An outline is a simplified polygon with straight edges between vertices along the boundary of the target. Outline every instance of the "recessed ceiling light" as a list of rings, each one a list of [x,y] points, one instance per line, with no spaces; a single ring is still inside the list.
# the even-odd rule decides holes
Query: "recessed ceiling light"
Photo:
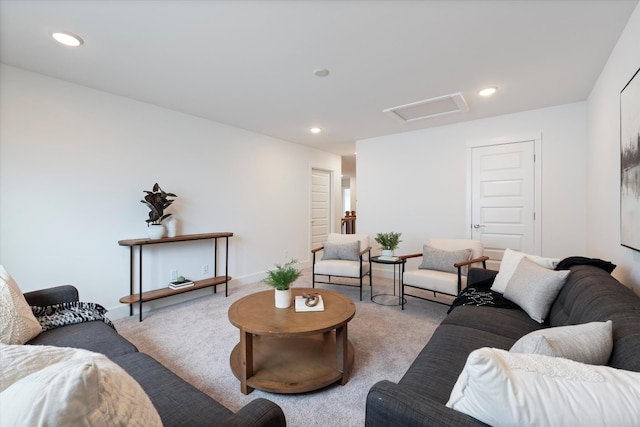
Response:
[[[318,127],[313,127],[309,129],[310,132],[316,134],[320,134],[318,133],[322,132],[322,129]]]
[[[329,70],[325,69],[318,69],[314,70],[314,75],[318,77],[325,77],[329,75]]]
[[[497,89],[496,87],[487,87],[489,88],[485,88],[478,91],[478,95],[485,97],[491,96],[492,95],[496,93]]]
[[[79,36],[69,33],[59,32],[55,32],[51,34],[54,39],[58,42],[67,46],[76,47],[81,45],[85,42]]]

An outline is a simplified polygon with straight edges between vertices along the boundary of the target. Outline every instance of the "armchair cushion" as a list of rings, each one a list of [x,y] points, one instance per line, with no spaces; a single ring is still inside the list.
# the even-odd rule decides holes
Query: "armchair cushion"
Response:
[[[421,269],[435,270],[453,273],[457,273],[457,268],[453,265],[459,262],[468,261],[472,254],[472,248],[451,251],[434,248],[429,245],[423,245],[423,257],[422,262],[418,268]]]
[[[360,267],[361,263],[359,261],[337,260],[321,260],[314,265],[314,270],[315,274],[332,276],[351,277],[356,278],[361,276],[360,271]],[[369,262],[363,263],[362,264],[362,275],[366,274],[369,269]]]
[[[403,281],[405,285],[426,289],[454,296],[458,294],[458,278],[457,274],[435,270],[416,269],[416,270],[405,271],[403,275]],[[466,276],[461,276],[461,288],[466,288]]]
[[[323,255],[322,260],[340,260],[359,261],[360,257],[359,253],[360,251],[360,241],[354,241],[347,243],[339,243],[325,242],[323,245]]]

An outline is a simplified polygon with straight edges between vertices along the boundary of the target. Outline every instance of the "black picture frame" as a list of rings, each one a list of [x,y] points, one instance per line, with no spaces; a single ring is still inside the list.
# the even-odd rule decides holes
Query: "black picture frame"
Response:
[[[640,80],[639,73],[639,68],[620,92],[620,237],[621,245],[640,252]]]

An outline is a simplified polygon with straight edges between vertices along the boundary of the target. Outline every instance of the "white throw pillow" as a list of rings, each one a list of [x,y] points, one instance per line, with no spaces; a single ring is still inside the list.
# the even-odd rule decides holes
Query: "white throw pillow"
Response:
[[[79,349],[45,346],[19,345],[0,345],[0,402],[1,424],[9,426],[141,426],[163,426],[158,413],[141,386],[120,367],[101,354]]]
[[[613,349],[612,326],[612,320],[605,322],[592,322],[584,324],[555,327],[534,331],[522,337],[511,347],[510,352],[518,353],[539,354],[570,359],[582,363],[597,365],[606,365]]]
[[[548,258],[527,254],[507,248],[504,253],[500,266],[498,274],[497,274],[491,287],[491,290],[503,294],[510,279],[522,258],[526,257],[541,266],[553,270],[557,265],[560,259],[552,258]]]
[[[507,286],[504,293],[504,297],[517,304],[533,319],[540,323],[543,323],[552,305],[570,273],[570,270],[553,271],[540,266],[526,257],[523,257],[518,265]]]
[[[42,328],[25,299],[18,285],[4,267],[0,264],[0,343],[7,344],[24,344],[42,332]]]
[[[471,353],[452,391],[446,406],[475,418],[492,426],[544,426],[548,427],[583,426],[605,426],[628,427],[640,425],[640,373],[603,366],[588,365],[566,359],[532,354],[519,354],[491,348],[481,348]]]

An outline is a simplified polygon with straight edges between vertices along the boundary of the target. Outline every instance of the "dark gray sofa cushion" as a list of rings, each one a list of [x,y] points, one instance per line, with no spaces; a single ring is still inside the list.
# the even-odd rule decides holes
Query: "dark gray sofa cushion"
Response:
[[[640,298],[602,269],[591,266],[572,266],[570,278],[564,286],[552,307],[549,317],[551,326],[558,326],[571,325],[599,321],[613,320],[613,351],[608,365],[616,368],[640,372]]]
[[[457,325],[502,336],[510,339],[514,342],[525,334],[535,330],[543,328],[549,325],[541,324],[532,319],[523,311],[519,309],[510,309],[496,308],[488,306],[469,306],[463,306],[455,307],[451,312],[441,323],[441,325]]]
[[[150,356],[143,353],[132,353],[116,357],[112,359],[130,374],[142,387],[149,397],[156,408],[165,427],[180,426],[190,427],[209,426],[241,426],[245,427],[254,426],[286,426],[285,416],[279,406],[268,400],[259,398],[252,401],[235,414],[221,404],[183,380]]]
[[[69,325],[49,330],[42,333],[27,343],[33,345],[51,345],[61,347],[71,347],[84,349],[104,354],[110,358],[124,354],[138,351],[136,347],[130,342],[120,335],[112,328],[102,321],[92,321],[83,323]]]
[[[195,427],[216,425],[215,420],[228,419],[232,412],[179,377],[148,355],[143,353],[131,353],[112,358],[113,361],[119,365],[126,371],[140,384],[151,400],[160,415],[164,426],[184,426]]]
[[[446,403],[459,374],[462,370],[470,352],[478,348],[485,346],[508,349],[513,343],[513,339],[472,328],[454,325],[441,325],[436,330],[425,347],[420,352],[399,383],[402,387],[406,387],[420,395],[426,396],[441,403]]]

